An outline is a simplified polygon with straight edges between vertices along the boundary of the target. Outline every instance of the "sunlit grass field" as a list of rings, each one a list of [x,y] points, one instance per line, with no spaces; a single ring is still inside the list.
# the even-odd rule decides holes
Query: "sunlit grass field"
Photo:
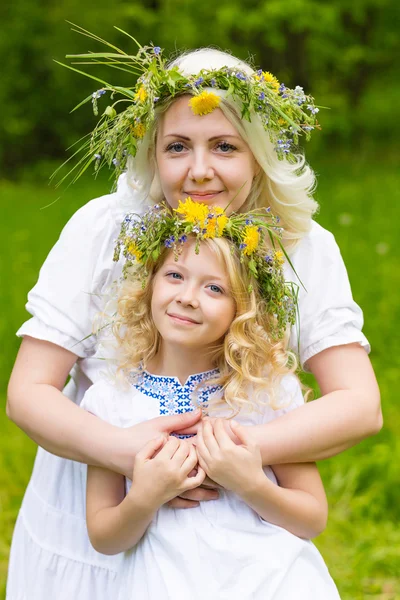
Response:
[[[367,152],[358,147],[352,152],[336,155],[334,151],[314,151],[311,161],[319,177],[317,196],[322,208],[316,219],[335,234],[347,266],[355,299],[363,307],[365,318],[365,332],[372,345],[373,351],[371,356],[381,388],[385,422],[385,427],[379,435],[336,457],[320,464],[330,503],[330,518],[327,530],[316,542],[322,552],[344,600],[379,599],[389,600],[400,599],[400,467],[400,442],[396,433],[400,432],[400,410],[398,396],[400,377],[400,337],[396,328],[400,325],[400,255],[398,239],[400,216],[400,184],[399,167],[393,154],[386,149]],[[110,183],[105,180],[92,181],[88,176],[84,181],[71,187],[56,201],[60,193],[46,186],[43,177],[38,184],[29,178],[18,184],[0,181],[1,220],[0,225],[0,331],[3,351],[0,365],[1,399],[4,407],[7,381],[19,343],[13,333],[28,315],[23,308],[27,292],[35,282],[40,266],[65,223],[77,208],[92,198],[107,192]],[[3,410],[0,415],[0,598],[4,597],[8,553],[14,521],[30,474],[35,453],[35,445],[7,419]]]

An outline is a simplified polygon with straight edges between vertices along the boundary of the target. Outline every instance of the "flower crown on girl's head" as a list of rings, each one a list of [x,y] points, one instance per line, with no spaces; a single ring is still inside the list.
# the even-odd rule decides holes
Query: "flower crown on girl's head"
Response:
[[[131,36],[117,27],[116,29],[133,40],[140,47],[136,55],[131,55],[80,27],[75,25],[75,31],[109,47],[113,51],[66,56],[77,60],[75,64],[89,64],[106,65],[113,69],[129,72],[137,82],[129,87],[118,86],[69,65],[59,64],[99,82],[101,87],[80,103],[75,109],[88,102],[92,102],[94,114],[98,116],[98,100],[103,96],[108,96],[111,101],[102,113],[94,130],[71,158],[82,152],[83,156],[66,176],[73,174],[73,182],[93,163],[96,172],[105,165],[114,166],[116,178],[125,170],[128,156],[136,156],[137,146],[154,120],[156,107],[165,101],[186,94],[194,96],[188,101],[193,113],[200,116],[211,113],[221,103],[221,97],[212,90],[226,90],[226,97],[232,96],[241,105],[241,117],[250,121],[253,114],[257,114],[270,138],[280,159],[292,160],[299,135],[304,133],[307,141],[314,129],[320,128],[316,116],[319,110],[311,96],[305,95],[302,87],[288,88],[270,73],[260,70],[249,75],[238,68],[202,69],[197,75],[185,76],[176,65],[169,68],[159,46],[142,46]]]
[[[192,201],[189,196],[184,202],[180,201],[177,209],[172,209],[166,204],[155,205],[143,215],[129,214],[124,219],[114,252],[114,261],[118,261],[122,254],[125,258],[123,277],[132,277],[132,265],[140,265],[139,270],[133,268],[133,276],[142,278],[144,284],[149,268],[157,262],[163,248],[171,248],[177,260],[189,235],[196,238],[196,254],[200,249],[200,242],[204,240],[225,237],[239,250],[240,260],[257,282],[259,292],[265,303],[265,310],[274,317],[275,325],[271,324],[271,336],[280,340],[284,335],[288,326],[295,323],[297,304],[297,285],[285,282],[283,267],[285,258],[291,263],[281,243],[282,229],[278,226],[279,218],[272,215],[269,208],[252,210],[246,213],[233,213],[228,217],[222,208],[217,206],[210,206]],[[249,293],[253,290],[250,284]]]

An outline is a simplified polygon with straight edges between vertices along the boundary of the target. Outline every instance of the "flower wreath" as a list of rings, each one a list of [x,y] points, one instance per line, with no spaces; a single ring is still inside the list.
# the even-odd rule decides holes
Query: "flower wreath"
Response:
[[[241,105],[241,118],[249,120],[258,115],[280,159],[294,160],[295,147],[302,133],[308,141],[312,131],[320,127],[316,116],[320,109],[315,106],[313,97],[305,94],[302,87],[288,88],[269,72],[259,70],[249,75],[237,68],[225,67],[214,70],[202,69],[197,75],[185,76],[177,66],[169,67],[159,46],[141,46],[131,35],[116,27],[116,29],[134,41],[140,47],[136,55],[131,55],[77,25],[75,31],[107,46],[113,51],[73,55],[66,55],[70,59],[74,59],[76,64],[91,65],[106,65],[112,69],[128,72],[136,82],[132,87],[124,87],[111,83],[70,65],[57,63],[98,82],[102,86],[81,102],[74,110],[88,102],[92,103],[95,115],[99,114],[98,99],[109,94],[111,102],[102,113],[94,130],[66,162],[83,153],[82,157],[62,180],[72,174],[75,182],[93,162],[96,172],[105,165],[114,166],[116,179],[125,170],[128,157],[136,155],[138,145],[154,119],[156,107],[172,98],[187,94],[192,96],[189,103],[195,115],[207,115],[220,105],[221,99],[212,89],[226,90],[226,97],[232,96]]]
[[[164,246],[173,249],[176,261],[190,235],[196,238],[196,254],[200,249],[201,240],[224,237],[231,241],[239,251],[241,260],[257,282],[260,294],[265,302],[265,310],[274,317],[271,334],[273,338],[282,339],[289,325],[294,325],[296,318],[298,285],[285,282],[283,267],[286,258],[291,263],[280,240],[283,231],[278,225],[280,219],[272,214],[269,208],[252,210],[246,213],[233,213],[228,217],[222,208],[217,206],[210,207],[205,204],[194,202],[189,196],[184,202],[180,201],[177,209],[172,209],[166,204],[156,204],[142,216],[132,213],[125,216],[115,248],[114,261],[118,261],[122,255],[125,259],[123,270],[123,278],[140,277],[145,284],[149,267],[156,262]],[[250,285],[249,292],[253,291]],[[132,269],[135,265],[139,267]]]

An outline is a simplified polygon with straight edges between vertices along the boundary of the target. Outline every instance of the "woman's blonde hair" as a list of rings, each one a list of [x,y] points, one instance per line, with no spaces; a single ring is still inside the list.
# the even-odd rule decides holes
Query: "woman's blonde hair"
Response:
[[[241,106],[230,96],[226,98],[226,91],[213,88],[213,92],[223,97],[219,107],[247,144],[261,168],[255,177],[248,197],[241,210],[246,211],[257,207],[270,206],[273,213],[280,217],[284,233],[283,242],[289,250],[310,230],[313,214],[318,210],[318,204],[312,197],[316,182],[314,173],[306,162],[303,154],[299,151],[296,162],[290,162],[286,160],[279,160],[273,145],[264,129],[260,118],[254,112],[250,122],[241,118]],[[155,152],[158,128],[163,115],[174,101],[173,97],[157,109],[153,126],[148,130],[139,147],[135,158],[130,158],[128,162],[128,178],[138,183],[142,201],[157,203],[164,199],[157,171]],[[214,49],[205,48],[183,54],[170,63],[169,67],[176,66],[186,75],[195,75],[202,69],[218,69],[224,66],[236,67],[247,74],[255,73],[251,66],[227,53]]]
[[[204,239],[199,246],[207,245],[217,256],[227,273],[230,285],[230,290],[236,306],[236,313],[228,331],[222,341],[218,340],[210,350],[210,361],[219,371],[219,376],[205,382],[207,386],[212,383],[223,387],[223,399],[216,397],[212,399],[212,408],[230,406],[233,416],[243,409],[247,411],[258,410],[261,404],[268,404],[275,409],[281,407],[278,391],[281,380],[284,375],[295,372],[297,365],[295,356],[287,347],[287,340],[274,340],[270,334],[273,316],[268,314],[258,290],[257,282],[241,261],[239,250],[226,238]],[[118,346],[119,371],[123,373],[138,374],[159,351],[161,342],[160,335],[153,322],[151,311],[151,301],[154,277],[164,262],[169,250],[165,248],[157,262],[147,266],[147,275],[145,281],[136,275],[125,282],[119,292],[117,314],[113,324],[113,332],[117,340]],[[268,393],[268,401],[261,399]],[[249,292],[249,285],[253,286],[253,291]]]

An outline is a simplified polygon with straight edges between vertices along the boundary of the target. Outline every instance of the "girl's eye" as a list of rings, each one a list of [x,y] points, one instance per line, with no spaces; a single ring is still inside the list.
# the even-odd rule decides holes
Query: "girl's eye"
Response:
[[[176,280],[182,279],[182,275],[179,273],[175,272],[171,272],[166,274],[167,277],[173,279],[178,279]]]
[[[215,293],[219,293],[222,294],[223,292],[222,288],[214,284],[211,284],[209,287],[210,290]]]
[[[185,148],[185,146],[180,142],[175,142],[170,144],[169,144],[166,149],[167,152],[176,153],[182,153]]]
[[[217,144],[217,148],[223,152],[221,153],[230,153],[237,149],[234,145],[227,143],[229,142],[222,141]]]

